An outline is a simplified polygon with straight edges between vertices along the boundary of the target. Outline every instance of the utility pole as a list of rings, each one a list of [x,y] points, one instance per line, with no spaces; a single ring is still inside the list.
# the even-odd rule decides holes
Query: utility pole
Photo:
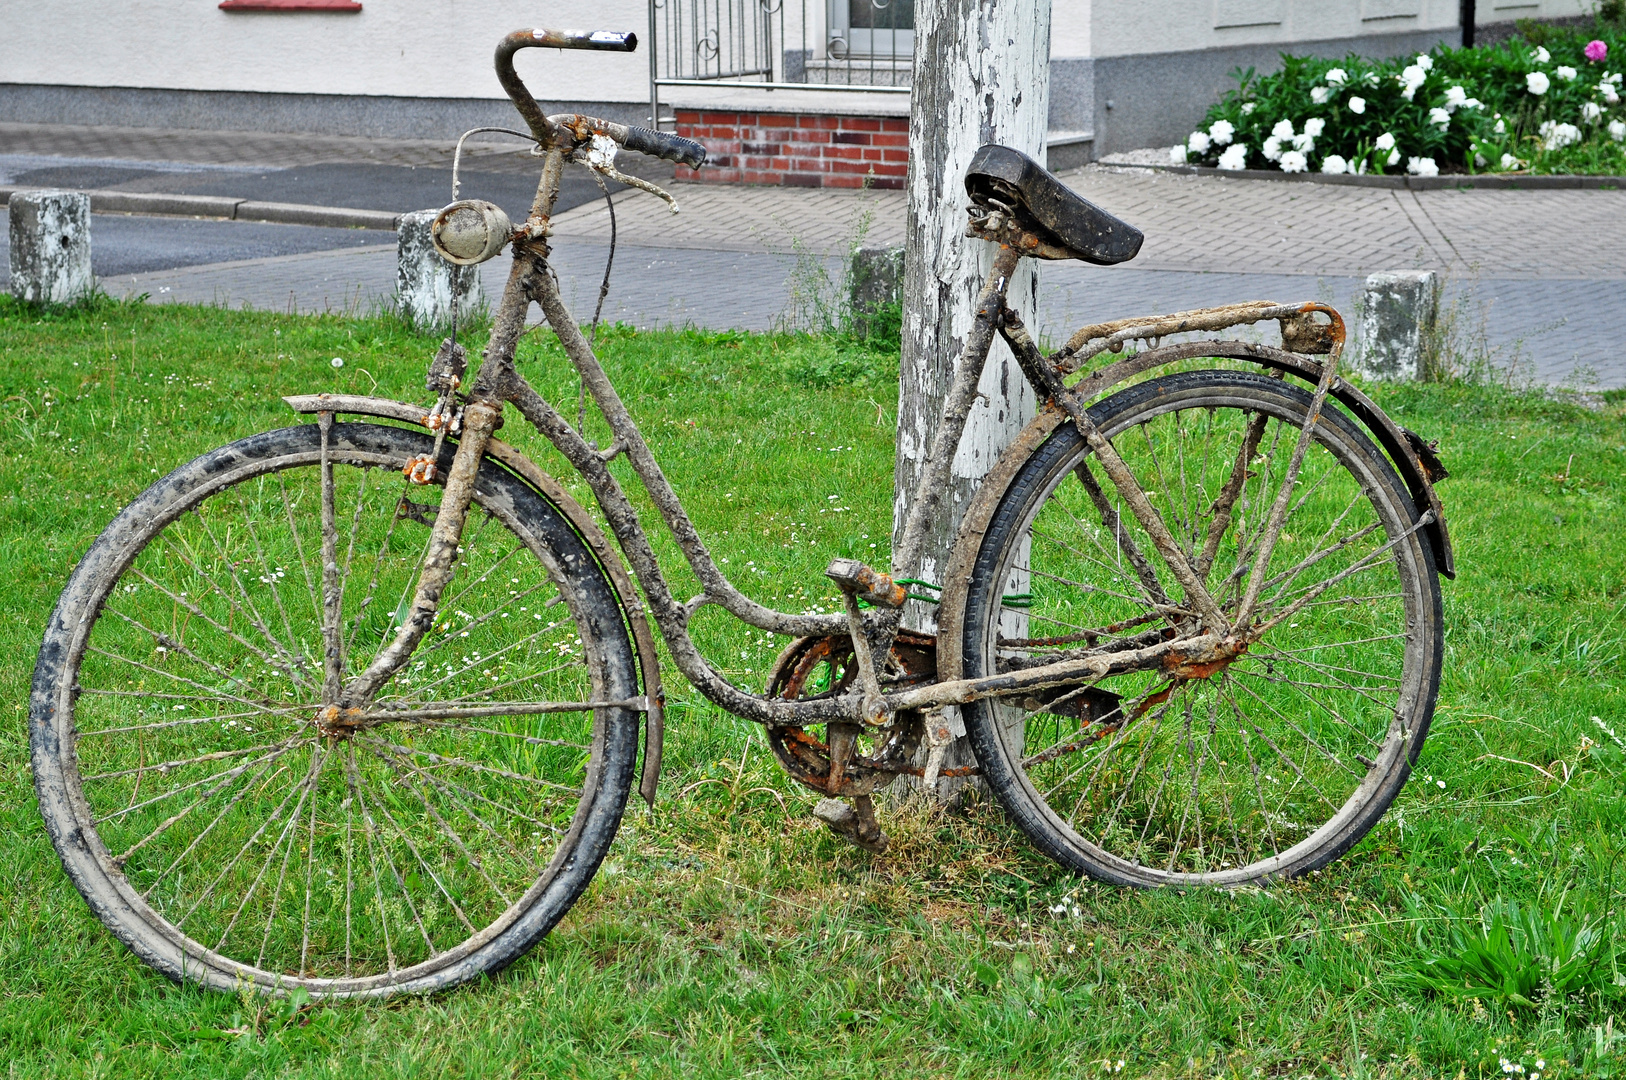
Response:
[[[963,176],[977,148],[996,141],[1044,161],[1048,111],[1051,0],[917,0],[908,177],[908,206],[894,514],[895,545],[940,420],[943,403],[973,317],[974,301],[993,263],[994,244],[965,237],[967,199]],[[1035,411],[1035,397],[1006,345],[995,339],[952,471],[945,509],[933,526],[917,566],[893,566],[893,574],[938,583],[965,508],[981,479]],[[1033,326],[1037,272],[1029,259],[1008,289],[1010,305]],[[936,630],[931,613],[914,603],[905,624],[928,633]],[[949,749],[945,767],[970,762],[970,748],[959,738]],[[958,715],[948,716],[954,735],[964,734]]]

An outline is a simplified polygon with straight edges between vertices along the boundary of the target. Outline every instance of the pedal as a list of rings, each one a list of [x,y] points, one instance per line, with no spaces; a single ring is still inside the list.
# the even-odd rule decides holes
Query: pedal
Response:
[[[845,592],[879,607],[894,609],[901,608],[907,598],[907,590],[888,575],[873,569],[857,560],[839,558],[832,561],[825,572],[826,576],[832,580]]]
[[[853,806],[832,797],[821,800],[813,809],[813,816],[826,824],[832,832],[859,847],[875,854],[882,854],[888,849],[889,841],[875,819],[872,800],[867,794],[854,797]]]

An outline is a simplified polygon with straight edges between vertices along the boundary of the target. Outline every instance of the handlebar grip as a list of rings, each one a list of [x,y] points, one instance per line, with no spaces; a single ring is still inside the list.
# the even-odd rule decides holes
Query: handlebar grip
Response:
[[[627,137],[624,144],[627,148],[698,169],[706,162],[707,149],[700,143],[669,133],[632,126],[627,129]]]

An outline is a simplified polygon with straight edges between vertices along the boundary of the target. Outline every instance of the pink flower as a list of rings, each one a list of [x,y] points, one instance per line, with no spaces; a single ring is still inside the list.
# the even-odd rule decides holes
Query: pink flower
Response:
[[[1606,43],[1600,40],[1594,40],[1585,45],[1584,54],[1587,60],[1594,63],[1602,63],[1608,56],[1608,47]]]

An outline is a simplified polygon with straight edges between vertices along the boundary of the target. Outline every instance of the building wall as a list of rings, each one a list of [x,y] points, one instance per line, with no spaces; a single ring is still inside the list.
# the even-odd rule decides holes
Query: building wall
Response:
[[[1449,31],[1459,26],[1460,0],[1124,0],[1094,6],[1090,34],[1091,53],[1096,58],[1270,45],[1286,49],[1304,43]],[[1484,24],[1530,17],[1555,18],[1584,14],[1594,6],[1589,0],[1477,0],[1476,23]]]
[[[0,119],[25,122],[270,130],[442,139],[479,124],[511,125],[516,118],[492,71],[491,52],[500,35],[541,19],[554,26],[648,30],[648,0],[551,0],[540,6],[508,0],[366,0],[355,14],[222,12],[213,0],[0,0]],[[1175,142],[1187,132],[1214,98],[1232,85],[1229,72],[1238,66],[1273,71],[1283,50],[1330,55],[1393,55],[1456,39],[1457,0],[1053,0],[1050,129],[1094,133],[1096,153]],[[526,50],[515,63],[548,112],[584,111],[626,122],[648,122],[648,43],[633,55]],[[1592,0],[1477,0],[1481,25],[1527,17],[1562,18],[1590,10]],[[719,108],[668,90],[662,104]],[[771,103],[764,98],[727,106],[744,113]],[[824,0],[806,0],[816,14]]]
[[[459,99],[503,99],[492,67],[493,48],[502,35],[545,18],[544,25],[646,31],[646,0],[552,0],[540,5],[500,0],[365,0],[359,13],[224,12],[211,0],[0,0],[0,81],[22,84]],[[516,57],[516,67],[538,98],[634,102],[648,99],[646,55],[528,50]]]

